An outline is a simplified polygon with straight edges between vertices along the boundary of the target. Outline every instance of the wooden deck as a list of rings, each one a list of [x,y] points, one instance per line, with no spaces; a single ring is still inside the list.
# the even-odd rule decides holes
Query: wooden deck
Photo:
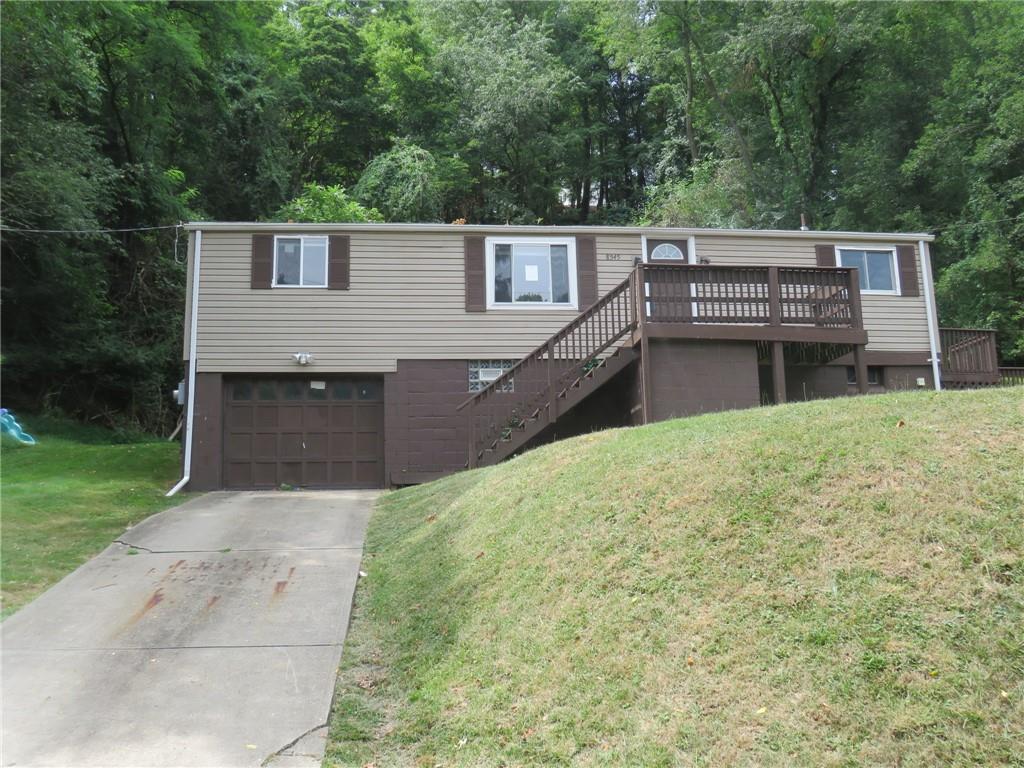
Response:
[[[647,347],[651,338],[748,341],[757,343],[771,357],[776,401],[785,402],[784,351],[787,345],[816,345],[830,351],[853,351],[859,378],[866,392],[867,373],[863,352],[868,336],[864,330],[857,270],[846,268],[739,267],[677,264],[637,264],[630,276],[502,375],[459,405],[469,421],[469,466],[494,463],[510,455],[611,378],[638,355],[643,371],[651,365]],[[650,390],[642,385],[644,422],[650,411]],[[514,397],[504,391],[514,381]]]

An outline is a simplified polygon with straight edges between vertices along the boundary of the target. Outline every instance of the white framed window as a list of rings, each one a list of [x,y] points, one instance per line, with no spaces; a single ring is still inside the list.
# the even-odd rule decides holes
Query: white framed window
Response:
[[[328,237],[323,236],[275,235],[274,248],[274,268],[272,286],[289,288],[312,287],[327,288],[328,256]]]
[[[845,246],[836,248],[836,265],[842,267],[857,267],[861,292],[869,294],[877,294],[900,295],[901,291],[897,261],[896,247],[862,246]]]
[[[489,309],[578,309],[575,238],[520,238],[494,237],[486,239],[486,269],[487,305]]]

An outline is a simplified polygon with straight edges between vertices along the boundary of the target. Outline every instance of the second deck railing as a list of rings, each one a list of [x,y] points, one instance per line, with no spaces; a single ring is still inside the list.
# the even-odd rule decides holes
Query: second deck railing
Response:
[[[954,383],[958,381],[973,382],[995,381],[999,379],[998,364],[998,353],[995,331],[987,329],[947,328],[940,328],[941,360],[941,371],[944,382]]]
[[[858,271],[850,268],[747,267],[671,264],[645,264],[638,267],[644,294],[643,320],[654,323],[692,323],[782,325],[806,325],[835,328],[862,328]]]

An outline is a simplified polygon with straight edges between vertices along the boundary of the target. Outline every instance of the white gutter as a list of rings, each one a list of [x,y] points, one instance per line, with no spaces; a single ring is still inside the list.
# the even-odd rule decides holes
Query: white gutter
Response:
[[[229,232],[269,232],[273,233],[292,232],[409,232],[418,233],[437,232],[451,234],[500,234],[504,235],[531,234],[549,235],[598,234],[641,235],[661,239],[683,239],[693,236],[739,236],[763,238],[790,238],[828,242],[834,240],[880,240],[904,243],[915,242],[922,239],[929,243],[935,237],[929,233],[883,233],[873,232],[729,229],[592,225],[567,226],[561,225],[487,225],[473,224],[459,225],[432,223],[305,223],[241,222],[190,222],[185,225],[186,231]]]
[[[202,230],[196,230],[192,277],[189,356],[189,365],[187,389],[186,422],[183,475],[180,481],[165,494],[168,498],[173,496],[189,482],[191,469],[195,396],[195,387],[197,360],[197,340],[200,260],[202,241]]]
[[[942,391],[940,364],[940,345],[938,337],[937,311],[935,302],[934,287],[931,267],[929,246],[923,238],[918,244],[920,256],[922,282],[925,294],[931,360],[935,391]]]

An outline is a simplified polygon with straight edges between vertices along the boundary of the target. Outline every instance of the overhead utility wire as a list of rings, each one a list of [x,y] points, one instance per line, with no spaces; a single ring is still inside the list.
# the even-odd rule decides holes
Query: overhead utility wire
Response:
[[[21,228],[9,227],[4,225],[0,225],[0,232],[24,233],[39,234],[89,234],[129,232],[174,229],[179,229],[185,226],[182,222],[177,224],[128,228],[94,229],[43,229]]]

